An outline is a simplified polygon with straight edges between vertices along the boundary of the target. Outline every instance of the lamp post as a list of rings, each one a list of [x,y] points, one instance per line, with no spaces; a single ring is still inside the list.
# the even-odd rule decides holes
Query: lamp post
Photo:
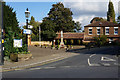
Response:
[[[26,29],[28,29],[28,19],[30,15],[30,12],[28,11],[28,7],[25,12],[26,22]],[[28,52],[28,34],[26,34],[26,46],[27,44],[26,52]]]

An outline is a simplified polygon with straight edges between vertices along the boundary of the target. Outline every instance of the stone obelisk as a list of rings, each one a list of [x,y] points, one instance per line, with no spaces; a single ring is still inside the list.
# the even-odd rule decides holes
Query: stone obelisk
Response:
[[[63,31],[61,31],[61,37],[60,48],[64,48],[63,36]]]

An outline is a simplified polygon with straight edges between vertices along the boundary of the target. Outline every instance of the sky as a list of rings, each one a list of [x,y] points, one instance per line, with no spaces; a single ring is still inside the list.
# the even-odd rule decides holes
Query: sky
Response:
[[[20,25],[24,25],[25,23],[25,16],[24,11],[25,13],[26,8],[28,8],[30,12],[30,16],[34,16],[36,21],[37,21],[41,22],[44,17],[47,17],[48,12],[49,12],[52,7],[52,4],[56,4],[58,2],[62,2],[66,8],[70,8],[70,9],[73,13],[73,20],[75,21],[79,21],[82,25],[80,26],[84,27],[86,25],[90,24],[90,20],[95,17],[101,17],[105,18],[107,17],[107,13],[109,0],[3,0],[6,1],[6,4],[11,6],[14,10],[15,12],[16,10],[17,18],[18,20]],[[114,5],[114,9],[116,14],[116,19],[118,15],[118,1],[120,1],[120,0],[110,0],[112,1]]]

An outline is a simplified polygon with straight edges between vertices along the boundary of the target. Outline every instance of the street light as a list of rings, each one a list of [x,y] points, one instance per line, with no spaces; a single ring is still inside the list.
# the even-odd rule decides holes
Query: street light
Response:
[[[26,29],[28,29],[28,19],[30,15],[30,12],[28,11],[28,7],[25,12],[26,22]],[[27,44],[26,52],[28,52],[28,35],[26,33],[26,46]]]

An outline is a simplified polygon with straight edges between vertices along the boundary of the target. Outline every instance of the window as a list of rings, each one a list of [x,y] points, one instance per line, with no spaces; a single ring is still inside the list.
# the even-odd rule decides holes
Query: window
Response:
[[[97,27],[97,35],[100,35],[100,27]]]
[[[108,35],[109,35],[109,27],[105,27],[105,34]]]
[[[118,35],[118,27],[114,27],[114,35]]]
[[[92,28],[89,28],[89,35],[92,35]]]

